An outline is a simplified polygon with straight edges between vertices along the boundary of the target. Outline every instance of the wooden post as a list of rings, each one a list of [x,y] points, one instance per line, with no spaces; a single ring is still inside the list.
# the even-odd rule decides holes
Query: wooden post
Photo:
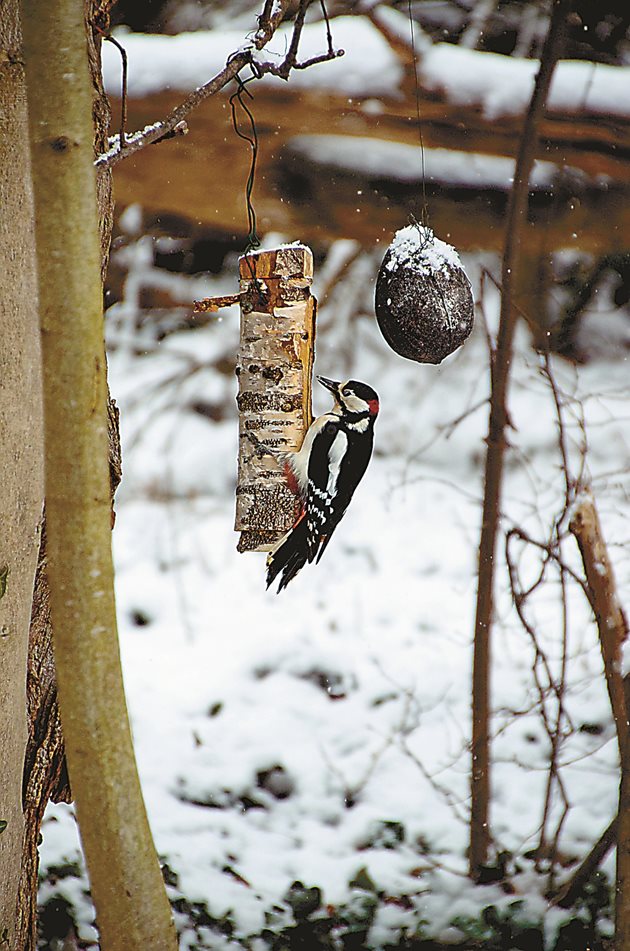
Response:
[[[240,258],[241,292],[240,296],[241,318],[240,344],[236,372],[238,377],[239,447],[235,529],[241,532],[238,551],[266,551],[292,526],[295,516],[296,499],[287,483],[278,453],[298,450],[312,420],[311,393],[314,352],[316,301],[310,292],[313,272],[312,251],[301,244],[251,253]]]

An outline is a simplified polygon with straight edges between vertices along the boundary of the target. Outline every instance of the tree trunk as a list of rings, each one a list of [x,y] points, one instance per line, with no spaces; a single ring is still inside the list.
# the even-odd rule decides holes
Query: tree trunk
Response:
[[[617,822],[617,848],[615,902],[615,945],[616,951],[627,951],[630,947],[630,743],[626,742],[621,759],[621,770],[618,817]]]
[[[171,951],[177,946],[174,926],[148,824],[136,768],[124,694],[117,637],[112,566],[106,368],[103,337],[101,263],[94,162],[93,105],[89,74],[83,0],[24,0],[22,10],[35,207],[40,323],[42,337],[48,568],[59,700],[70,776],[103,951]]]
[[[0,363],[0,468],[2,489],[0,496],[0,775],[0,834],[0,946],[15,951],[24,951],[16,933],[17,901],[23,840],[22,779],[27,730],[26,681],[29,623],[43,503],[42,425],[39,335],[37,320],[35,255],[32,195],[30,178],[26,97],[17,0],[1,0],[0,5]]]
[[[71,800],[66,771],[63,738],[59,717],[50,614],[50,598],[47,570],[46,534],[43,530],[41,539],[31,615],[27,683],[28,738],[24,766],[23,798],[24,814],[24,834],[18,904],[16,947],[22,951],[35,951],[37,930],[38,847],[43,816],[49,799],[55,802]],[[88,30],[88,52],[93,91],[93,105],[95,153],[104,152],[109,131],[110,109],[102,84],[100,58],[101,34],[90,25],[106,27],[106,5],[98,0],[86,0],[85,13]],[[109,169],[98,169],[97,192],[101,253],[101,273],[104,278],[107,266],[113,218],[112,177]],[[121,467],[117,409],[110,399],[108,406],[110,485],[112,498],[120,480]],[[19,0],[7,0],[17,11]],[[17,167],[27,169],[26,161]]]

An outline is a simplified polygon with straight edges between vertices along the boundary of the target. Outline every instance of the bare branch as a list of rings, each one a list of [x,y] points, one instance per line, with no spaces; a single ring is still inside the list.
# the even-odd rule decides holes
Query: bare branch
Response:
[[[163,138],[170,132],[197,106],[205,99],[221,90],[246,66],[252,61],[252,50],[243,50],[231,55],[224,68],[205,84],[195,90],[163,120],[157,122],[147,127],[141,132],[127,138],[125,150],[105,153],[97,158],[95,164],[101,167],[113,167],[120,161]]]
[[[617,832],[618,820],[616,816],[603,833],[570,879],[553,899],[553,904],[563,908],[570,908],[580,896],[593,873],[601,863],[615,843]]]
[[[265,44],[272,37],[288,6],[288,0],[281,0],[281,14],[263,19],[270,3],[266,3],[261,18],[262,25],[254,39],[255,50],[252,46],[237,50],[229,56],[223,69],[206,83],[196,89],[165,118],[130,136],[125,137],[124,148],[111,149],[96,158],[96,167],[113,167],[120,161],[148,146],[176,134],[175,129],[181,126],[186,116],[204,100],[218,93],[246,67],[250,68],[254,79],[260,79],[265,75],[272,75],[287,80],[292,69],[303,70],[315,64],[331,60],[344,55],[344,51],[333,49],[328,17],[325,13],[328,43],[328,51],[302,62],[297,61],[298,49],[307,9],[312,0],[301,0],[297,16],[294,25],[289,49],[284,59],[280,64],[269,61],[259,61],[256,54],[264,45],[261,37],[266,36]]]
[[[215,312],[223,308],[231,306],[240,302],[243,293],[239,292],[234,294],[211,297],[194,301],[193,312],[195,314],[210,312]]]
[[[258,18],[258,29],[254,36],[254,42],[256,49],[260,50],[269,42],[276,30],[287,14],[291,4],[291,0],[265,0],[265,4],[262,12]]]
[[[478,586],[475,623],[473,669],[473,712],[471,802],[470,874],[474,879],[486,861],[490,842],[489,815],[490,789],[489,733],[490,699],[489,693],[490,645],[493,605],[494,570],[506,441],[506,430],[509,423],[507,399],[516,317],[514,304],[515,274],[519,258],[520,246],[527,220],[528,186],[538,143],[538,132],[553,74],[562,46],[565,22],[571,7],[571,0],[555,0],[550,26],[522,133],[508,206],[505,246],[502,267],[502,296],[496,351],[491,374],[491,403],[486,457],[484,499],[479,551]]]
[[[584,493],[575,508],[569,526],[577,541],[583,561],[593,609],[598,627],[603,663],[613,716],[616,724],[620,754],[622,759],[629,735],[628,716],[621,672],[621,647],[628,634],[628,625],[618,597],[614,574],[603,536],[598,515],[592,495]]]
[[[307,9],[311,0],[301,0],[295,21],[290,45],[286,56],[280,67],[280,71],[278,75],[288,74],[297,61],[298,46],[304,23]]]

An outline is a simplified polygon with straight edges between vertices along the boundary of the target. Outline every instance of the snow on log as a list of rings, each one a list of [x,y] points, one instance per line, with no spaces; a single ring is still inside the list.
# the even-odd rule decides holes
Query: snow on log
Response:
[[[241,532],[238,551],[267,551],[293,524],[296,512],[296,498],[287,483],[279,453],[299,450],[311,420],[311,382],[314,351],[316,300],[310,293],[313,271],[312,251],[304,245],[295,244],[271,250],[254,252],[240,258],[241,292],[240,296],[241,318],[240,345],[236,371],[238,377],[239,449],[235,529]]]
[[[470,334],[473,326],[474,306],[471,285],[461,265],[458,254],[451,246],[436,238],[430,228],[415,224],[398,231],[382,262],[376,284],[375,307],[378,324],[387,343],[401,356],[423,363],[438,364],[461,345]]]

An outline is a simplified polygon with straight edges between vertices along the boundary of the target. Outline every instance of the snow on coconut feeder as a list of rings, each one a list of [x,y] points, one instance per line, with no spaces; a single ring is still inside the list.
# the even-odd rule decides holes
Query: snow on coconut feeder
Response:
[[[458,255],[453,247],[435,237],[431,229],[414,223],[397,232],[382,262],[376,282],[375,308],[378,324],[387,343],[401,356],[421,363],[438,364],[462,345],[470,334],[473,326],[474,304],[471,285],[463,269]]]

